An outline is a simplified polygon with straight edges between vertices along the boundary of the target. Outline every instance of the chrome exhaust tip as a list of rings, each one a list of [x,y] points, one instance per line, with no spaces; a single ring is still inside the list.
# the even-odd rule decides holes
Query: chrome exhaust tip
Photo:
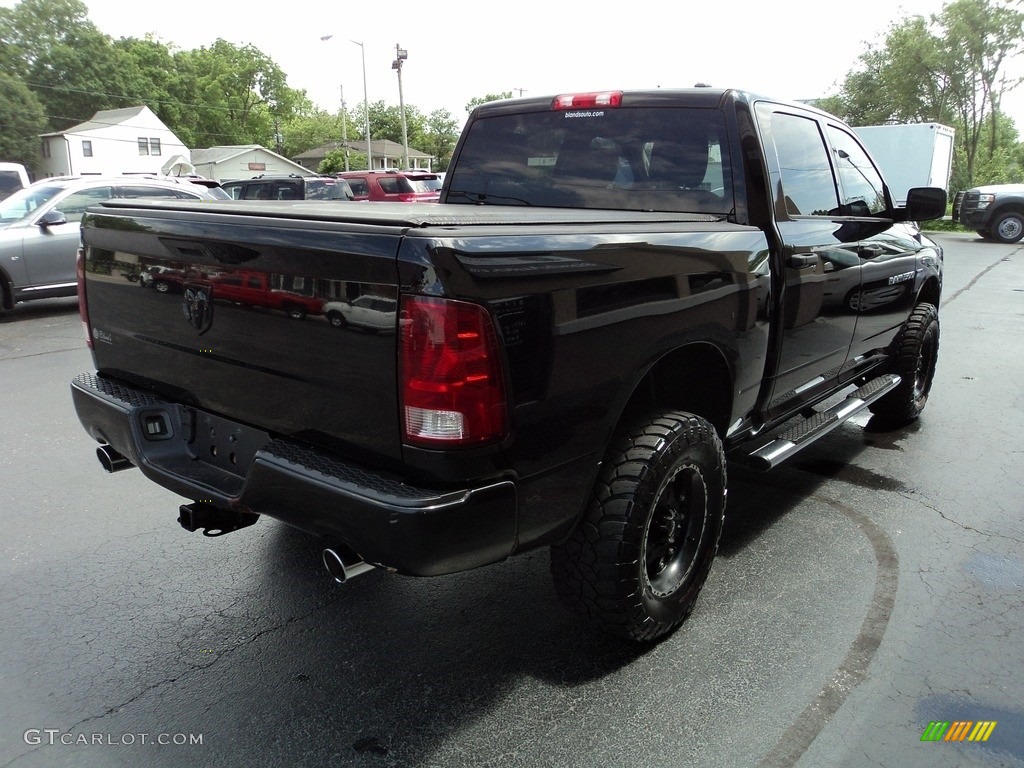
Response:
[[[353,553],[333,548],[326,548],[322,555],[324,565],[336,582],[343,583],[354,577],[372,570],[374,566],[361,560]]]
[[[97,448],[97,456],[103,468],[109,473],[115,472],[131,468],[134,466],[130,460],[119,453],[108,445],[102,445]]]

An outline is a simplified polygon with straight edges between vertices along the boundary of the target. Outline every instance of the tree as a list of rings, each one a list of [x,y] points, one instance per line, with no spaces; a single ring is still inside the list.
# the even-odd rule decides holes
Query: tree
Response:
[[[473,97],[465,106],[467,113],[471,112],[475,107],[488,102],[514,98],[511,90],[496,94],[488,94],[482,97]]]
[[[275,121],[286,119],[305,98],[305,93],[288,88],[284,73],[276,63],[252,45],[238,46],[219,38],[209,47],[175,53],[174,60],[178,75],[172,94],[178,102],[189,106],[182,116],[179,136],[189,146],[200,147],[229,144],[258,144],[274,147]]]
[[[422,150],[432,155],[436,160],[435,170],[442,171],[446,170],[450,161],[452,152],[459,136],[459,126],[448,110],[441,109],[431,112],[426,121],[426,128]]]
[[[985,155],[990,158],[999,150],[997,142],[1000,104],[1004,93],[1020,84],[1020,80],[1007,82],[1004,67],[1007,60],[1024,52],[1024,13],[990,0],[958,0],[944,7],[939,20],[946,33],[943,40],[943,51],[951,68],[951,88],[953,108],[964,134],[962,145],[966,155],[967,177],[973,183],[979,148],[987,119],[989,140]]]
[[[387,139],[400,144],[403,142],[401,111],[399,105],[388,105],[383,101],[371,102],[369,110],[371,139],[376,140]],[[405,108],[409,146],[418,148],[422,146],[425,129],[425,120],[420,111],[414,106],[407,104]],[[357,124],[360,128],[364,125],[365,106],[361,104],[354,111],[354,117]]]
[[[38,135],[45,132],[47,122],[42,104],[31,91],[18,79],[8,74],[0,72],[0,158],[6,161],[19,162],[34,171],[39,154]]]
[[[326,154],[324,159],[318,167],[318,173],[328,175],[339,173],[345,171],[345,153],[343,149],[331,150]],[[349,170],[366,170],[368,166],[366,154],[360,153],[349,152]]]
[[[0,17],[4,27],[4,53],[0,58],[0,64],[8,73],[20,78],[35,94],[44,107],[51,129],[59,130],[90,118],[99,109],[127,106],[119,96],[117,56],[107,35],[103,34],[88,20],[86,6],[77,0],[24,0]]]
[[[838,98],[828,100],[828,106],[854,125],[914,122],[937,122],[954,126],[957,132],[957,176],[967,187],[974,182],[980,149],[984,149],[982,159],[996,156],[1011,135],[1000,130],[999,105],[1004,94],[1021,83],[1006,77],[1005,62],[1024,53],[1024,14],[1002,0],[954,0],[928,19],[916,15],[891,26],[881,47],[872,47],[860,57],[859,66],[847,75]],[[990,137],[982,148],[983,135]]]
[[[342,137],[342,128],[340,115],[332,115],[322,110],[314,109],[310,105],[309,109],[303,109],[280,122],[280,129],[283,139],[282,154],[288,157],[293,157],[313,148],[322,146],[331,141],[340,141]],[[362,135],[362,131],[354,130],[353,120],[349,116],[345,132],[350,142],[355,138]]]

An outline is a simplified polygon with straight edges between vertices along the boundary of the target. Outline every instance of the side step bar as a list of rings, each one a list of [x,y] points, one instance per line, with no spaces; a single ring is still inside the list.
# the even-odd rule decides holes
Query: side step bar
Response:
[[[847,396],[844,400],[825,410],[816,412],[811,416],[778,434],[766,436],[753,444],[760,446],[747,453],[747,462],[757,469],[768,470],[778,465],[819,438],[825,435],[898,386],[901,380],[897,374],[886,374],[868,382]]]

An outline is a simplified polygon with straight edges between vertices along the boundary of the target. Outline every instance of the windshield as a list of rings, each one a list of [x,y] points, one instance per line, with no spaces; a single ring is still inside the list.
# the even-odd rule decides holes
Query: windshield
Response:
[[[449,203],[517,205],[595,209],[669,211],[728,215],[733,211],[732,174],[724,117],[720,110],[673,107],[618,108],[547,111],[480,118],[473,123],[454,167],[447,197]]]
[[[9,225],[30,215],[38,208],[64,191],[64,186],[52,185],[31,186],[20,190],[0,202],[0,226]]]

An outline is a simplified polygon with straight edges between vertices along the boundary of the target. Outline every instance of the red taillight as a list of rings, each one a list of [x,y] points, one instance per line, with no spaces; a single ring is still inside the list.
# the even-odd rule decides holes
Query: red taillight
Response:
[[[400,331],[400,372],[404,440],[409,444],[432,447],[477,445],[501,440],[507,432],[507,407],[497,338],[490,316],[482,306],[451,300],[419,296],[405,296],[402,300]]]
[[[552,101],[552,110],[562,110],[601,107],[620,107],[622,99],[622,91],[607,91],[588,93],[559,95]]]
[[[84,249],[80,247],[77,252],[76,263],[77,290],[79,310],[86,342],[87,346],[91,349],[93,348],[93,341],[88,316],[88,309],[85,286],[85,260]]]

